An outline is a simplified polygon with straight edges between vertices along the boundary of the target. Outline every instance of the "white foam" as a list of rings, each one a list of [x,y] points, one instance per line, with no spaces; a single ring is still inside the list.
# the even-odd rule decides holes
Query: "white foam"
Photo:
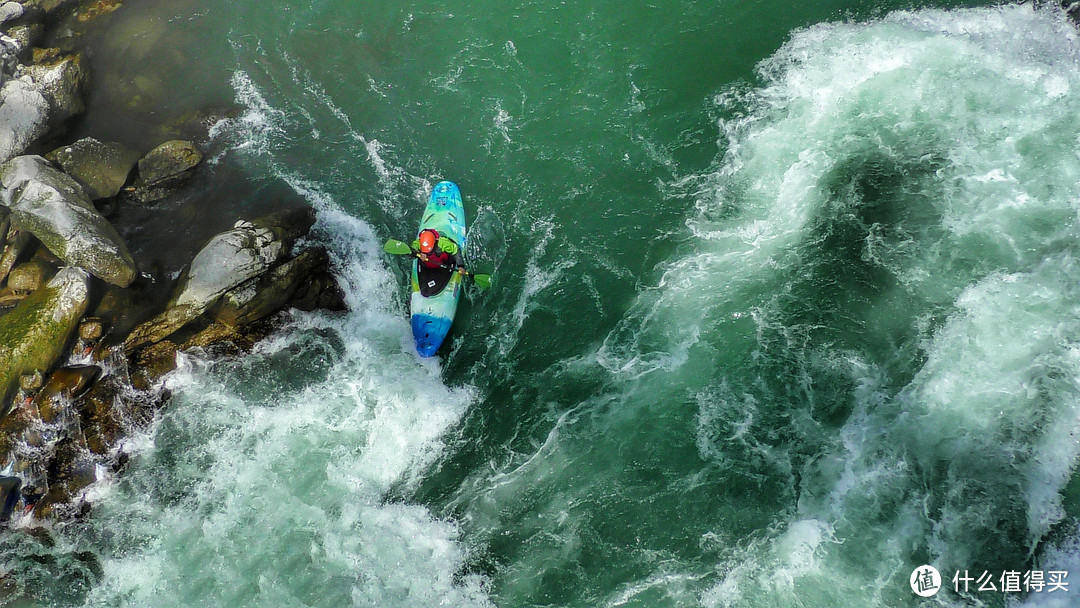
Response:
[[[386,268],[375,233],[368,224],[345,213],[318,184],[278,162],[273,153],[292,119],[268,103],[248,76],[239,71],[234,77],[238,100],[249,108],[238,120],[222,125],[217,135],[236,139],[232,149],[257,152],[247,158],[287,181],[319,211],[314,233],[328,249],[351,311],[347,313],[296,313],[283,329],[238,361],[215,361],[193,354],[179,355],[179,368],[167,377],[171,404],[125,475],[125,489],[100,490],[95,525],[119,532],[109,544],[104,583],[93,590],[89,605],[181,606],[199,604],[263,606],[308,605],[427,605],[488,606],[483,581],[474,575],[458,576],[467,555],[455,523],[438,519],[421,506],[384,503],[384,497],[396,484],[415,485],[419,472],[441,454],[444,438],[475,397],[473,388],[444,386],[438,362],[416,356],[396,277]],[[284,392],[272,388],[292,376],[274,367],[237,385],[233,376],[271,361],[288,362],[311,344],[330,363],[325,377]],[[378,168],[379,142],[370,139],[373,160]],[[265,393],[250,391],[262,382],[269,383]]]

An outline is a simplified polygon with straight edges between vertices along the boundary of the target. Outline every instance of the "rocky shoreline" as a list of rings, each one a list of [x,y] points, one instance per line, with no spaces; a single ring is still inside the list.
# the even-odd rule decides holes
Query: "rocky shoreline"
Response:
[[[290,308],[343,310],[345,305],[325,250],[309,243],[298,248],[315,220],[311,208],[293,208],[254,218],[237,218],[233,227],[209,238],[180,275],[172,279],[155,268],[141,268],[109,218],[115,208],[154,205],[181,192],[190,178],[206,167],[199,143],[174,138],[144,153],[114,142],[65,139],[71,120],[80,114],[92,75],[81,53],[35,47],[49,30],[73,19],[84,21],[118,8],[115,0],[13,0],[0,3],[0,414],[0,501],[0,521],[14,522],[13,531],[41,535],[40,527],[77,519],[89,511],[85,490],[104,474],[120,471],[128,459],[123,439],[144,429],[168,397],[160,378],[175,367],[178,350],[197,348],[218,352],[241,352],[272,330],[277,313]]]

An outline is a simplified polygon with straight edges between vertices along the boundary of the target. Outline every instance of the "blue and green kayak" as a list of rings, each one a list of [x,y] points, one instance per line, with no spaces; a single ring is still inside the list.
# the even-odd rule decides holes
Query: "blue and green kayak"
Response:
[[[411,323],[417,351],[423,357],[433,356],[444,341],[451,327],[462,291],[463,277],[452,268],[426,268],[414,257],[411,272]],[[463,252],[466,244],[466,229],[464,208],[459,188],[454,182],[442,181],[434,187],[424,212],[417,234],[426,229],[435,229],[440,235],[453,240]]]

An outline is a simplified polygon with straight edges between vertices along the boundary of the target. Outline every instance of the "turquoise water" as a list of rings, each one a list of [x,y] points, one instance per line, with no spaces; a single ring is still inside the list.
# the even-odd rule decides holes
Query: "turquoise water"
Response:
[[[116,121],[118,100],[96,93],[84,130],[139,145],[152,137],[132,124],[162,122],[208,105],[236,104],[238,112],[212,129],[216,165],[294,192],[318,209],[317,239],[330,247],[352,307],[348,314],[298,314],[250,356],[224,361],[189,354],[167,382],[175,397],[153,428],[129,447],[136,454],[123,477],[97,486],[92,519],[61,534],[60,548],[95,552],[104,572],[65,595],[38,593],[51,604],[103,606],[918,606],[907,577],[924,562],[942,571],[1080,570],[1080,488],[1071,476],[1080,453],[1080,154],[1080,38],[1058,11],[1020,6],[721,3],[475,3],[447,9],[431,2],[288,1],[127,5],[109,20],[93,54],[102,79],[133,79],[138,69],[187,86],[157,96],[144,84],[153,113]],[[407,321],[404,265],[381,254],[381,243],[413,232],[430,187],[442,178],[460,184],[472,223],[470,257],[477,270],[495,273],[493,290],[471,294],[438,361],[415,358]],[[954,593],[950,588],[924,605],[1076,605],[1075,594]],[[236,194],[238,207],[261,205],[257,189]]]

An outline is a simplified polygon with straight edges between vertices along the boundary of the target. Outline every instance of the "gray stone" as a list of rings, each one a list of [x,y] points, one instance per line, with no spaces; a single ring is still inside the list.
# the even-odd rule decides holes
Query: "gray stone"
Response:
[[[51,166],[43,157],[22,155],[0,166],[0,203],[10,209],[13,225],[34,235],[55,255],[67,263],[84,268],[99,278],[122,287],[129,285],[136,275],[135,264],[123,241],[106,219],[96,210],[77,182]]]
[[[85,68],[81,53],[74,53],[25,67],[24,72],[29,75],[39,88],[43,96],[48,100],[50,109],[49,121],[54,125],[83,112],[85,108],[83,96],[89,80],[89,74]]]
[[[189,267],[182,275],[175,293],[166,311],[136,328],[128,338],[125,346],[129,351],[149,343],[160,341],[203,313],[228,291],[265,272],[281,260],[288,250],[285,244],[273,230],[241,220],[230,230],[217,235],[196,255]]]
[[[24,300],[9,313],[0,318],[0,402],[7,411],[10,398],[16,391],[22,374],[51,369],[63,352],[67,342],[87,308],[89,295],[89,275],[81,269],[69,267],[60,271],[47,285]]]
[[[217,321],[232,327],[237,327],[259,321],[287,307],[298,289],[312,276],[321,270],[325,270],[328,264],[328,256],[325,250],[320,248],[311,248],[302,252],[294,258],[280,265],[258,278],[227,293],[223,299],[221,307],[215,317]]]
[[[7,31],[7,36],[13,43],[12,50],[15,55],[19,55],[34,46],[42,37],[44,33],[44,26],[39,23],[24,23],[10,27]]]
[[[26,66],[16,72],[13,77],[5,79],[0,90],[0,162],[4,162],[24,152],[30,144],[44,135],[54,126],[74,115],[83,111],[83,93],[88,78],[80,54],[49,58],[48,63]],[[0,52],[0,64],[4,57],[13,57],[7,50]]]
[[[91,199],[95,200],[116,196],[127,180],[128,176],[138,160],[139,155],[121,144],[113,142],[101,142],[92,138],[84,138],[69,145],[59,148],[48,154],[46,158],[55,162],[69,175],[83,185]]]
[[[0,23],[4,23],[18,18],[22,16],[24,12],[23,6],[21,4],[14,2],[6,2],[0,5]]]
[[[48,126],[49,102],[28,74],[23,76],[6,80],[0,88],[0,162],[6,161],[22,153],[35,140],[46,133]]]
[[[190,177],[192,170],[202,161],[202,154],[192,142],[181,140],[171,140],[160,145],[138,161],[138,176],[131,191],[132,196],[140,202],[149,203],[165,197],[177,190]]]
[[[202,314],[229,292],[250,283],[283,261],[297,240],[309,230],[314,220],[312,209],[295,209],[262,217],[251,222],[239,220],[232,229],[214,236],[199,252],[180,278],[171,300],[163,313],[135,328],[125,341],[125,350],[130,353],[149,344],[159,342]]]

